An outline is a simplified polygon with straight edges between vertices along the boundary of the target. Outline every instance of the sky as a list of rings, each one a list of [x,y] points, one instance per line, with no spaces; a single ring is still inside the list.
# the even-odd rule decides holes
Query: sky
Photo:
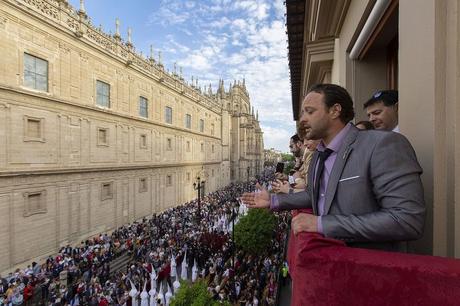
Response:
[[[288,63],[287,37],[285,23],[285,7],[282,0],[98,0],[84,0],[85,9],[93,24],[97,27],[101,26],[106,33],[115,34],[115,21],[118,16],[120,23],[120,34],[126,42],[128,27],[132,29],[132,42],[137,52],[150,56],[150,46],[153,45],[154,55],[158,59],[158,50],[162,51],[162,61],[166,68],[173,72],[174,63],[182,68],[184,78],[190,82],[192,77],[198,78],[200,86],[212,84],[213,91],[217,89],[219,79],[224,79],[226,90],[232,80],[245,80],[252,104],[259,114],[259,119],[264,135],[264,148],[274,148],[287,153],[289,137],[296,132],[292,114],[290,82]],[[80,0],[68,0],[73,7],[79,9]]]

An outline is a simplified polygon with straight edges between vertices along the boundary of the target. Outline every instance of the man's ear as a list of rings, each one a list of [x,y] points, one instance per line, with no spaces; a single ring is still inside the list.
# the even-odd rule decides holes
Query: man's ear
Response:
[[[393,105],[395,109],[396,112],[398,112],[399,106],[399,102],[398,102]]]
[[[342,108],[340,104],[336,103],[331,107],[329,108],[329,112],[332,116],[333,119],[339,118],[342,110]]]

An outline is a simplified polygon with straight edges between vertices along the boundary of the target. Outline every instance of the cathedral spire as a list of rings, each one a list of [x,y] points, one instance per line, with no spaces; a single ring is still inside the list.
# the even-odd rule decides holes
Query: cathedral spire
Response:
[[[80,21],[82,21],[82,20],[87,18],[87,16],[85,8],[84,0],[80,0],[80,7],[78,12],[79,18],[80,16]]]
[[[224,83],[223,79],[220,79],[219,82],[218,93],[223,94],[225,90],[224,87]]]
[[[115,24],[116,28],[114,37],[117,39],[120,39],[121,38],[120,33],[120,22],[118,16],[115,21]]]
[[[132,30],[129,26],[127,32],[128,33],[127,44],[128,47],[132,47],[133,46],[132,41]]]
[[[80,7],[79,12],[80,14],[84,14],[85,16],[86,12],[85,9],[84,0],[80,0]]]
[[[153,63],[154,59],[154,50],[153,45],[150,45],[150,54],[149,58],[151,62],[152,61]]]

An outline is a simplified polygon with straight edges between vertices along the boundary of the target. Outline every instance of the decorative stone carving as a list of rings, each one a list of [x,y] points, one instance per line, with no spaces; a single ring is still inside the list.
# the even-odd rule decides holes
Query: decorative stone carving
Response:
[[[23,2],[34,8],[38,10],[47,16],[52,18],[56,20],[59,20],[59,16],[58,9],[50,4],[49,2],[41,0],[23,0]]]
[[[72,17],[68,17],[66,23],[69,28],[75,31],[78,31],[79,29],[79,23]]]
[[[71,50],[69,46],[61,42],[59,44],[59,48],[61,52],[65,54],[69,54]]]

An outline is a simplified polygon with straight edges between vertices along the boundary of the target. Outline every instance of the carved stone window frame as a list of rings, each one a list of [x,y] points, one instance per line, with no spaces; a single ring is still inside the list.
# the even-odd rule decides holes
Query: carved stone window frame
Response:
[[[148,119],[149,117],[149,101],[146,97],[142,96],[139,96],[139,116],[143,118]]]
[[[108,147],[109,147],[109,128],[101,127],[97,127],[96,132],[97,130],[96,136],[97,142],[97,146]],[[106,140],[105,142],[101,142],[100,137],[100,132],[101,132],[104,131],[106,132]]]
[[[173,181],[172,176],[173,175],[170,174],[166,175],[165,185],[168,186],[166,187],[172,186],[173,182],[172,184]]]
[[[148,178],[146,177],[141,177],[143,178],[139,178],[139,193],[143,193],[148,191]]]
[[[42,214],[47,213],[46,198],[46,190],[37,190],[33,191],[23,192],[24,202],[24,211],[23,215],[24,217],[28,217],[37,214]],[[39,207],[34,209],[31,208],[30,199],[32,196],[36,196],[38,195],[40,196],[39,203]]]
[[[169,137],[167,138],[166,139],[166,150],[168,151],[172,151],[172,139],[173,138]]]
[[[26,142],[46,142],[44,135],[44,130],[45,126],[44,123],[45,119],[40,117],[37,117],[26,115],[25,114],[23,118],[24,122],[24,130],[23,141]],[[35,137],[28,135],[29,125],[29,121],[38,121],[40,126],[39,137]]]
[[[49,59],[49,56],[44,54],[41,50],[36,49],[27,47],[19,50],[20,54],[19,58],[19,62],[21,70],[21,87],[27,90],[48,95],[52,95],[52,89],[51,84],[53,83],[52,76],[49,71],[53,71],[53,66]],[[46,90],[37,89],[26,85],[25,66],[26,66],[25,61],[25,56],[30,56],[35,58],[46,62],[47,64],[46,80],[47,86]]]
[[[191,114],[185,114],[185,128],[190,129],[192,128],[192,118]]]
[[[139,148],[142,149],[147,149],[148,147],[148,141],[147,134],[140,134],[139,137]]]
[[[94,85],[94,100],[96,107],[104,109],[110,109],[113,107],[112,102],[112,84],[107,80],[98,76],[95,80]],[[107,86],[108,90],[108,96],[107,94],[108,100],[108,105],[102,105],[98,100],[98,83],[102,86]],[[106,95],[101,95],[104,96]]]
[[[102,182],[101,185],[101,191],[100,193],[101,197],[101,201],[110,200],[108,199],[113,199],[114,189],[113,190],[114,184],[114,182],[112,181],[110,182]],[[108,194],[104,194],[104,190],[105,186],[107,186],[110,188]]]
[[[165,123],[169,124],[173,124],[173,108],[170,106],[165,106]]]

